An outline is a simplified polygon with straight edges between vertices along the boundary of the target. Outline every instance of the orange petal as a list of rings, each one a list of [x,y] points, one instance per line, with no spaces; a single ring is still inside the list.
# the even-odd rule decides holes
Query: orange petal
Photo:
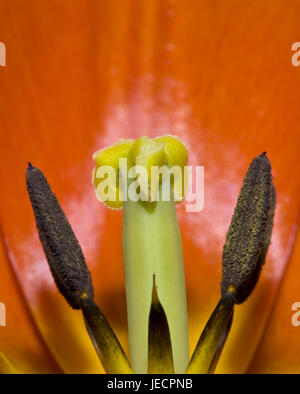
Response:
[[[51,355],[46,346],[36,327],[15,276],[9,263],[9,255],[8,257],[1,237],[0,244],[1,289],[0,300],[3,305],[4,303],[5,326],[0,326],[0,373],[6,373],[14,371],[21,373],[61,373],[60,369]]]
[[[300,287],[299,285],[300,271],[299,261],[300,257],[300,233],[298,232],[297,238],[291,259],[277,295],[272,314],[265,329],[256,352],[250,365],[248,372],[253,373],[300,373],[300,356],[299,349],[300,321],[299,317],[300,295]],[[297,302],[299,304],[294,306]]]

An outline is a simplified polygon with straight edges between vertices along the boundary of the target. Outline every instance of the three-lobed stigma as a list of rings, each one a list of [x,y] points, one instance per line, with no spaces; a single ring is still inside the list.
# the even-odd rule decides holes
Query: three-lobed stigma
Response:
[[[138,193],[138,199],[145,201],[157,201],[159,198],[159,188],[162,182],[170,186],[175,201],[183,201],[187,183],[187,175],[185,172],[188,156],[187,148],[179,138],[171,135],[165,135],[153,139],[143,136],[136,140],[128,139],[121,139],[112,145],[96,152],[93,156],[96,166],[93,171],[92,180],[96,190],[97,198],[109,207],[113,209],[123,209],[123,202],[131,197],[127,194],[130,183]]]

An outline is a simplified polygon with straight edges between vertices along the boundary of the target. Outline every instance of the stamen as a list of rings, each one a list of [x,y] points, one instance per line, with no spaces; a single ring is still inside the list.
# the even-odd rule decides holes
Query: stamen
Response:
[[[57,199],[53,193],[43,173],[38,169],[29,164],[26,175],[27,187],[35,217],[40,239],[51,271],[54,279],[59,290],[74,309],[80,309],[78,291],[83,291],[93,298],[93,289],[91,277],[86,264],[81,248],[71,227]]]
[[[207,323],[201,335],[186,372],[188,374],[205,374],[214,369],[219,358],[228,334],[228,332],[224,334],[224,330],[228,329],[228,324],[232,318],[235,296],[234,289],[229,289],[229,291],[224,294],[219,302]]]
[[[237,287],[236,302],[238,305],[246,300],[253,290],[258,280],[261,269],[264,262],[270,241],[273,223],[273,219],[275,206],[275,189],[272,184],[271,165],[265,153],[255,158],[252,162],[245,177],[230,226],[226,236],[226,240],[223,251],[223,265],[222,288],[223,295],[231,284]]]
[[[272,183],[271,166],[265,152],[253,160],[246,174],[243,184],[226,238],[223,253],[222,297],[206,325],[197,345],[186,373],[213,373],[221,354],[232,325],[234,304],[239,304],[245,301],[253,290],[258,280],[270,242],[273,224],[273,219],[275,207],[275,189]]]
[[[134,374],[131,368],[127,357],[119,341],[104,315],[95,303],[86,293],[82,293],[80,297],[80,304],[86,325],[87,329],[96,351],[106,372],[113,374]]]
[[[51,189],[45,177],[41,171],[35,167],[29,166],[26,176],[27,180],[27,186],[32,205],[41,242],[53,276],[57,286],[68,302],[75,309],[82,309],[87,329],[104,368],[109,373],[133,373],[126,356],[117,338],[105,317],[93,300],[93,289],[91,276],[87,268],[81,248],[65,215]]]
[[[216,350],[213,358],[210,365],[208,370],[208,374],[212,374],[214,373],[220,357],[221,355],[228,336],[232,325],[234,312],[232,309],[232,313],[230,318],[221,336]]]
[[[152,302],[149,317],[148,346],[148,374],[173,374],[174,370],[171,339],[168,322],[164,309],[160,302],[157,291],[155,280],[155,273],[153,277]]]

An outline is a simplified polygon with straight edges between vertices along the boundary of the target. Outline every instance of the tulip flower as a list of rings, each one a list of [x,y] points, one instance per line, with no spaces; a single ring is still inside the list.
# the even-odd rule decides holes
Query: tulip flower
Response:
[[[40,244],[24,178],[28,160],[43,169],[71,224],[81,246],[94,283],[94,298],[113,328],[125,352],[129,355],[122,250],[122,212],[109,210],[95,199],[90,177],[93,166],[92,154],[100,148],[111,144],[121,138],[137,139],[144,134],[152,138],[165,134],[176,134],[188,147],[190,164],[205,166],[205,198],[203,211],[186,213],[184,202],[177,209],[185,268],[190,350],[191,355],[202,331],[220,297],[222,248],[245,173],[252,159],[266,150],[271,162],[277,201],[271,245],[258,284],[245,304],[236,306],[231,331],[216,369],[217,373],[269,373],[299,372],[299,327],[292,324],[293,304],[300,302],[299,269],[299,166],[298,104],[300,99],[299,78],[300,69],[292,64],[292,43],[299,41],[298,4],[279,0],[258,2],[230,0],[213,4],[209,0],[166,1],[70,2],[1,0],[0,37],[6,48],[6,66],[0,66],[1,189],[0,200],[1,243],[0,252],[0,302],[5,305],[6,326],[0,326],[0,371],[30,373],[96,373],[104,372],[87,332],[80,312],[71,309],[56,288]]]

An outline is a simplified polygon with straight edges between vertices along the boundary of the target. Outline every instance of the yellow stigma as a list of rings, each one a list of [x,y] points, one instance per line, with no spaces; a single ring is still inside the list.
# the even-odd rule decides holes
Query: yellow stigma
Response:
[[[187,180],[184,174],[184,166],[187,164],[188,152],[185,146],[176,136],[166,135],[153,139],[143,136],[136,140],[128,139],[123,139],[119,140],[114,144],[108,147],[98,151],[93,155],[96,165],[93,172],[93,182],[95,186],[98,199],[103,202],[109,207],[115,209],[121,209],[123,206],[123,193],[119,179],[128,175],[125,173],[126,168],[120,168],[120,159],[127,159],[127,170],[131,170],[130,176],[139,182],[140,193],[144,200],[154,201],[158,191],[158,182],[155,182],[157,175],[161,181],[166,175],[164,171],[160,172],[160,169],[169,168],[171,171],[171,182],[174,192],[175,200],[179,201],[183,199]],[[146,170],[147,177],[142,176],[140,170],[141,168]],[[181,174],[180,177],[176,171],[181,168]]]
[[[126,159],[129,151],[133,145],[135,141],[130,139],[119,139],[117,142],[110,146],[94,153],[93,158],[95,160],[96,166],[93,171],[92,180],[95,186],[98,199],[103,202],[109,207],[113,209],[122,209],[123,206],[122,191],[119,186],[119,159]],[[115,179],[110,179],[109,175],[104,176],[101,172],[104,166],[111,167],[115,174]]]
[[[188,151],[186,147],[179,138],[171,135],[164,135],[155,139],[164,145],[164,150],[168,168],[176,168],[176,166],[180,166],[182,177],[176,176],[174,175],[172,179],[173,185],[174,197],[175,201],[180,201],[184,199],[184,196],[187,189],[188,179],[188,174],[185,175],[184,168],[187,164],[188,158]]]

